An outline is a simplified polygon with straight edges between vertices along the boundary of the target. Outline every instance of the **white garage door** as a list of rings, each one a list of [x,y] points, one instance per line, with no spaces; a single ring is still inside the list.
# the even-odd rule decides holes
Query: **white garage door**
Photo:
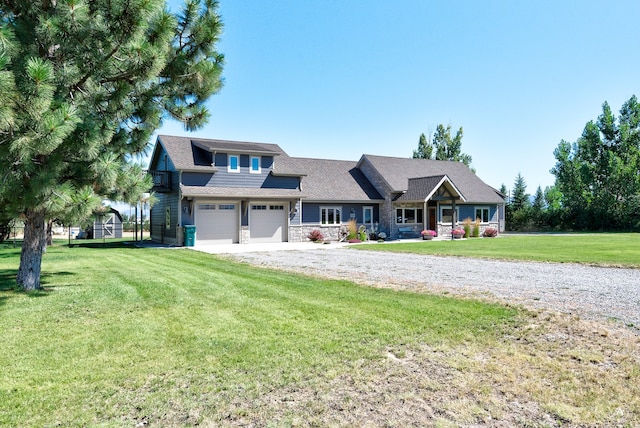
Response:
[[[251,204],[250,217],[250,243],[269,242],[283,242],[287,240],[287,228],[285,204],[271,203],[257,203]]]
[[[235,203],[198,203],[196,210],[196,244],[226,244],[238,242],[238,205]]]

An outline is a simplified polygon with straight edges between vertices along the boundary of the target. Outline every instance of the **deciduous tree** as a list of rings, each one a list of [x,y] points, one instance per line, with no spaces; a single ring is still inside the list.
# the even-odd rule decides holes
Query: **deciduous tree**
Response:
[[[183,122],[187,130],[197,129],[207,121],[209,114],[203,102],[220,89],[223,56],[215,51],[222,26],[214,0],[187,0],[181,12],[174,15],[167,10],[164,0],[24,0],[0,2],[0,202],[5,213],[22,217],[26,225],[17,283],[26,290],[39,288],[41,263],[46,237],[45,221],[54,218],[73,218],[87,216],[104,198],[126,202],[136,200],[150,185],[141,168],[132,163],[132,157],[145,151],[151,136],[165,118],[173,118]]]
[[[551,171],[556,177],[556,185],[562,194],[562,202],[574,227],[581,228],[603,229],[637,227],[640,223],[640,106],[634,95],[622,107],[618,119],[614,116],[607,102],[603,104],[602,113],[595,122],[591,121],[587,123],[580,138],[573,145],[563,140],[553,152],[557,163]]]
[[[413,158],[426,159],[431,159],[433,154],[433,146],[429,138],[428,140],[424,133],[422,133],[419,138],[418,149],[413,151]]]
[[[454,137],[451,134],[451,125],[447,125],[446,129],[443,124],[439,124],[436,129],[432,138],[427,138],[424,133],[420,135],[418,149],[413,151],[413,158],[431,159],[440,160],[457,161],[462,162],[471,168],[472,156],[461,152],[461,145],[463,134],[463,130],[461,126]]]

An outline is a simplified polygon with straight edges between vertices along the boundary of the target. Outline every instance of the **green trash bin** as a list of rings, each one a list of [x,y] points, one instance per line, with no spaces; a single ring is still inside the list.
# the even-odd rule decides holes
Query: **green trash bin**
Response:
[[[195,241],[196,227],[195,225],[185,225],[184,228],[184,245],[187,247],[192,247],[195,245]]]

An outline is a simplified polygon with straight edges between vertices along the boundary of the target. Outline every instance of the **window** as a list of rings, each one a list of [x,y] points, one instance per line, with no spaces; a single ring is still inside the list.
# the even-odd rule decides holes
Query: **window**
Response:
[[[251,208],[253,210],[267,210],[267,206],[265,205],[252,205]]]
[[[321,207],[321,224],[326,225],[336,225],[341,223],[341,211],[340,207]]]
[[[284,210],[284,206],[282,205],[271,205],[269,206],[270,210]]]
[[[487,207],[476,207],[475,210],[475,217],[476,219],[480,219],[481,222],[486,223],[490,221],[489,212],[489,208]]]
[[[373,223],[373,207],[369,206],[365,206],[364,208],[363,206],[363,223],[367,225],[372,225]]]
[[[259,157],[251,157],[250,166],[250,173],[259,174],[261,171],[261,158]]]
[[[440,219],[441,223],[446,224],[450,224],[454,221],[453,216],[453,210],[451,206],[441,206],[440,209]],[[457,206],[456,208],[456,221],[458,220],[459,216],[459,210]]]
[[[199,204],[198,207],[198,209],[203,210],[214,210],[216,209],[216,205],[214,204]]]
[[[239,156],[237,155],[229,155],[228,160],[228,172],[240,172],[239,160]]]
[[[423,209],[419,208],[396,208],[396,224],[415,224],[423,222]]]
[[[235,205],[233,204],[221,204],[218,206],[219,210],[235,210]]]

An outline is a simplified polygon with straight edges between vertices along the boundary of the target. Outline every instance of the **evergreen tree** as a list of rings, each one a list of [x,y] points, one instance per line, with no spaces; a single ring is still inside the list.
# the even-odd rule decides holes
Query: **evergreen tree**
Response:
[[[68,220],[86,217],[105,199],[133,202],[152,185],[140,167],[132,163],[132,156],[145,152],[152,134],[166,118],[178,119],[189,130],[197,129],[207,122],[209,113],[203,103],[220,89],[223,57],[214,50],[222,28],[215,0],[187,0],[181,13],[174,15],[167,11],[164,0],[104,0],[80,1],[39,0],[37,1],[0,1],[0,203],[8,216],[22,216],[26,225],[17,283],[26,290],[39,288],[42,255],[46,248],[46,222],[55,218]]]
[[[519,173],[516,178],[514,183],[514,187],[512,193],[512,206],[514,211],[519,211],[528,208],[530,204],[529,196],[526,192],[527,185],[523,177]]]
[[[545,201],[543,192],[541,187],[539,185],[534,195],[533,201],[531,205],[531,209],[530,218],[536,227],[541,227],[544,221]]]
[[[510,201],[507,205],[506,214],[507,220],[506,218],[507,227],[512,230],[522,230],[532,227],[529,196],[526,192],[526,182],[519,172],[514,183],[514,187],[511,193]]]
[[[509,195],[508,190],[505,184],[503,183],[500,188],[499,191],[503,196],[504,194],[504,199],[507,204],[509,203]]]

